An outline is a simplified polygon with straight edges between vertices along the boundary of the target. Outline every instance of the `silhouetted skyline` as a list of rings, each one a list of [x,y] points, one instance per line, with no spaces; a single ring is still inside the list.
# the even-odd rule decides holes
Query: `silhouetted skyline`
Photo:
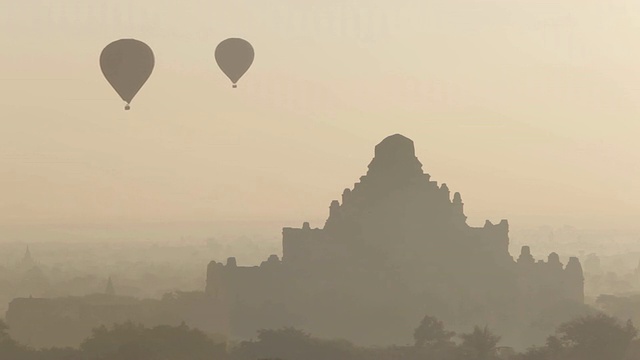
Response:
[[[271,2],[124,0],[33,0],[0,6],[0,294],[0,360],[160,360],[166,357],[195,360],[424,360],[640,360],[640,244],[640,85],[640,2],[631,0],[539,2],[456,0],[393,1],[361,0],[305,3],[293,0]]]

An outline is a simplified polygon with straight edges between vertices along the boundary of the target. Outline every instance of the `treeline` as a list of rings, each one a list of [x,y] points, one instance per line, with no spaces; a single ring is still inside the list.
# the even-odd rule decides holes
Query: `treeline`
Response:
[[[444,324],[434,317],[426,316],[414,330],[414,345],[373,348],[360,347],[343,340],[320,339],[294,328],[258,331],[257,339],[233,344],[214,340],[201,331],[185,326],[158,326],[150,328],[132,323],[117,324],[111,327],[99,327],[77,348],[33,349],[17,342],[10,337],[7,326],[0,320],[0,359],[14,360],[242,360],[278,359],[291,360],[501,360],[640,360],[640,341],[637,330],[631,322],[621,323],[615,318],[602,314],[596,314],[578,318],[560,325],[554,334],[549,337],[545,345],[534,347],[519,353],[499,345],[500,337],[485,327],[475,327],[470,333],[458,334],[447,330]]]

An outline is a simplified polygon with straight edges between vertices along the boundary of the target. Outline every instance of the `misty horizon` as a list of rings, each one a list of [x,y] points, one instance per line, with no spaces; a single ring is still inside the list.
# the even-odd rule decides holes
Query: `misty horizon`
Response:
[[[640,2],[629,0],[595,1],[361,0],[304,3],[292,0],[266,2],[131,0],[35,0],[0,4],[0,219],[0,360],[267,360],[640,360],[640,140]]]

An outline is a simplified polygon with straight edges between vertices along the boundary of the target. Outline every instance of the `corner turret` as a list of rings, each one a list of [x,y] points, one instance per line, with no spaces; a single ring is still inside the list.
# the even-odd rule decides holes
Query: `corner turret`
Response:
[[[583,270],[579,260],[577,257],[571,257],[565,269],[565,275],[567,279],[567,296],[571,299],[578,302],[583,303],[584,301],[584,279]]]
[[[556,270],[563,270],[563,266],[561,262],[560,261],[559,256],[557,253],[553,252],[548,255],[547,264],[551,269]]]
[[[452,201],[453,211],[456,217],[462,220],[463,223],[466,222],[467,217],[464,213],[464,204],[462,201],[461,196],[459,192],[455,192]]]
[[[235,257],[229,257],[227,260],[226,267],[230,268],[234,268],[237,267],[237,262]]]
[[[530,247],[528,246],[522,246],[520,255],[519,256],[517,260],[517,264],[531,265],[535,264],[535,260],[533,256],[531,254]]]
[[[450,191],[446,183],[442,183],[441,187],[440,188],[442,195],[448,202],[451,201],[450,198]]]

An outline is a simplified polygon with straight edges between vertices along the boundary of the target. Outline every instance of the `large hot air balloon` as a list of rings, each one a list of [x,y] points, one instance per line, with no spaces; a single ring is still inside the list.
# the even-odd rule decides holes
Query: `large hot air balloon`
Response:
[[[233,88],[237,87],[236,83],[243,76],[253,63],[254,57],[254,50],[251,44],[244,39],[236,38],[230,38],[223,41],[216,47],[215,54],[215,58],[218,65],[225,74],[233,83]]]
[[[105,77],[118,94],[126,103],[125,110],[129,110],[131,101],[149,78],[153,70],[155,63],[154,55],[152,49],[146,44],[138,40],[132,39],[122,39],[113,42],[106,46],[102,52],[100,58],[100,67]]]

